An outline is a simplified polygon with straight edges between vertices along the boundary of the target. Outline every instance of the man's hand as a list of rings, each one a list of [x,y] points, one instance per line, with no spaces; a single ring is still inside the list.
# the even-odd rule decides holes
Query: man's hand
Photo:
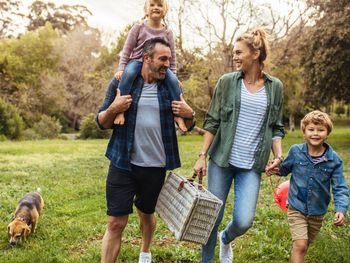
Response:
[[[172,104],[172,110],[174,115],[184,118],[190,119],[193,117],[193,113],[194,111],[192,109],[186,102],[181,93],[180,97],[180,101],[173,101]]]
[[[124,112],[129,108],[132,102],[132,100],[131,95],[128,95],[120,96],[120,91],[121,90],[117,89],[117,94],[114,100],[108,109],[109,111],[114,113],[115,114],[119,113]]]
[[[335,213],[334,222],[333,220],[334,225],[339,226],[341,226],[345,224],[345,215],[341,212],[337,212]]]

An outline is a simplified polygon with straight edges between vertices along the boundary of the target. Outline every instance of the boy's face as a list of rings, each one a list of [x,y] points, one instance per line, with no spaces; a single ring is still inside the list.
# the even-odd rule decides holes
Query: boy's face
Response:
[[[326,126],[321,124],[317,124],[309,123],[305,128],[305,130],[303,135],[308,145],[316,147],[321,146],[322,146],[324,142],[328,137],[328,132]]]

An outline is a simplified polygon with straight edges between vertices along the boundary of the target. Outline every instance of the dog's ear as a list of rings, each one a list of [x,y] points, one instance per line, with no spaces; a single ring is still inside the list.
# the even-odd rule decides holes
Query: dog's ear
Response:
[[[24,231],[24,238],[27,238],[31,232],[31,230],[28,225],[26,225],[23,231]]]

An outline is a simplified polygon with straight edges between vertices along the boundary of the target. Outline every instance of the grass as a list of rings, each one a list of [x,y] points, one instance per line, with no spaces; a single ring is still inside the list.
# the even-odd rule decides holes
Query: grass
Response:
[[[106,225],[105,178],[109,161],[103,156],[108,140],[71,141],[53,140],[54,141],[0,142],[0,262],[20,263],[63,262],[99,262],[101,241]],[[285,214],[274,205],[272,191],[269,181],[264,175],[254,225],[245,235],[234,241],[235,262],[288,262],[291,245],[291,240]],[[37,189],[40,186],[45,203],[45,207],[36,232],[24,244],[14,248],[9,247],[6,227],[11,220],[17,203],[24,194]],[[350,224],[341,228],[332,226],[333,205],[330,205],[323,227],[314,245],[310,249],[305,262],[329,263],[334,262],[350,262]],[[176,241],[161,220],[159,220],[152,252],[154,262],[199,262],[200,245]],[[129,219],[129,223],[124,234],[124,241],[118,262],[137,262],[140,240],[137,217],[134,213]],[[198,136],[184,136],[179,138],[182,163],[182,167],[176,171],[183,175],[190,175],[203,139]],[[350,127],[342,127],[334,130],[329,141],[342,158],[344,162],[345,175],[350,183]],[[283,143],[285,155],[291,144],[302,142],[299,130],[288,134]],[[232,194],[228,203],[223,225],[229,222],[232,209]],[[275,177],[273,183],[278,184]]]

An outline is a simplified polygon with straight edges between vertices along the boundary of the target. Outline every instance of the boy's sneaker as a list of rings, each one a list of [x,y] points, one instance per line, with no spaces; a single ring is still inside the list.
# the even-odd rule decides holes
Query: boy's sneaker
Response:
[[[230,244],[224,244],[222,240],[223,231],[219,233],[220,249],[219,258],[221,263],[232,263],[233,259],[233,253],[232,248]]]
[[[139,260],[138,263],[151,263],[151,253],[141,252],[139,256]]]

